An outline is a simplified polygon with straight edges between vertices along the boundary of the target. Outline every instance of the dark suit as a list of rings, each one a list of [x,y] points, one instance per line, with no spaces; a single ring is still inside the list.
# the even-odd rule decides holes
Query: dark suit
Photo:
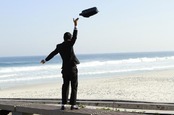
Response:
[[[71,81],[71,94],[70,103],[71,105],[75,105],[76,103],[77,94],[78,80],[78,71],[76,65],[79,64],[79,60],[77,59],[75,54],[74,52],[73,45],[75,44],[77,37],[77,29],[74,29],[73,33],[73,37],[72,37],[71,41],[65,41],[62,43],[57,45],[56,49],[48,55],[48,57],[44,60],[48,61],[53,58],[56,54],[60,53],[60,55],[62,59],[63,63],[62,64],[62,73],[63,77],[62,94],[62,104],[67,104],[68,97],[69,91],[69,84]]]

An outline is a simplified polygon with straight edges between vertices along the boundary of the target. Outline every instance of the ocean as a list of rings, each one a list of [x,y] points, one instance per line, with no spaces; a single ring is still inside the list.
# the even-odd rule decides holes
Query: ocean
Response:
[[[174,68],[174,52],[140,52],[138,53],[121,53],[99,54],[85,54],[77,55],[77,56],[81,63],[78,65],[79,79],[82,80],[87,79],[85,78],[91,79],[107,77],[110,77],[120,75],[130,74],[134,73],[150,71],[159,70],[170,69]],[[56,82],[62,82],[62,78],[61,71],[62,61],[59,55],[57,55],[51,60],[45,64],[40,64],[40,61],[46,57],[47,56],[34,56],[12,57],[0,57],[0,89],[8,88],[13,87],[27,85]]]

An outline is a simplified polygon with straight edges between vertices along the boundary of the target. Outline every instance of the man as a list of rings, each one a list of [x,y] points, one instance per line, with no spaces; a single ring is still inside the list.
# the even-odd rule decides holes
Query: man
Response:
[[[74,24],[74,28],[73,35],[70,34],[72,33],[66,32],[64,35],[64,42],[61,43],[57,45],[56,49],[49,54],[46,58],[46,59],[41,61],[42,65],[43,64],[47,61],[48,61],[53,58],[53,57],[59,53],[61,57],[63,62],[62,65],[62,75],[63,79],[62,92],[62,103],[61,110],[65,110],[65,104],[67,104],[68,97],[69,93],[69,84],[71,81],[71,95],[70,100],[71,110],[78,109],[78,106],[76,104],[77,93],[78,81],[78,72],[77,67],[76,65],[80,63],[78,59],[77,59],[73,49],[73,45],[75,44],[77,37],[77,27],[78,17],[77,19],[73,19]]]

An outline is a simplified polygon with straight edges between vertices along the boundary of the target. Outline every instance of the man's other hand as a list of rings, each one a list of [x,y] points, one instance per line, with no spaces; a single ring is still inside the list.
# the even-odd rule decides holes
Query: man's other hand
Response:
[[[39,63],[44,64],[45,62],[45,60],[41,60],[41,62]]]

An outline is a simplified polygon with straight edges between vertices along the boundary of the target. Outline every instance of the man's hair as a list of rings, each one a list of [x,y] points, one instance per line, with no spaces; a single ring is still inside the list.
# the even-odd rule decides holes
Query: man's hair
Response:
[[[64,35],[64,41],[69,41],[67,40],[72,38],[72,36],[70,32],[66,32]]]

